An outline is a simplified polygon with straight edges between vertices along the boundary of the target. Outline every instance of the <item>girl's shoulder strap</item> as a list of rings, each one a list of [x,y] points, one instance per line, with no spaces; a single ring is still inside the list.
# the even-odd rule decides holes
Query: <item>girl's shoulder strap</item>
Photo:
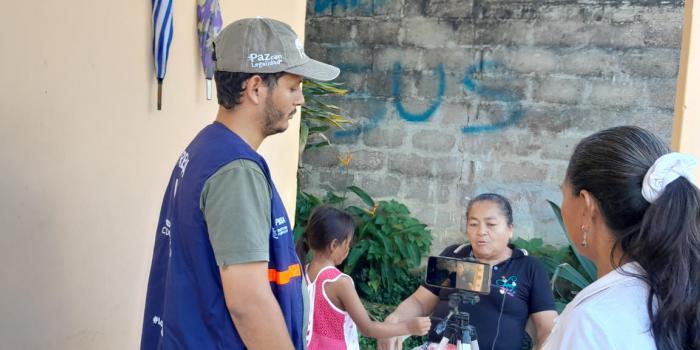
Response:
[[[341,271],[334,266],[327,266],[320,270],[316,278],[316,281],[322,283],[328,280],[334,280],[336,279],[343,274]]]
[[[354,282],[350,276],[344,273],[332,265],[321,270],[318,275],[316,279],[316,283],[322,284],[326,282],[336,282],[339,278],[344,276],[349,279],[354,286]]]

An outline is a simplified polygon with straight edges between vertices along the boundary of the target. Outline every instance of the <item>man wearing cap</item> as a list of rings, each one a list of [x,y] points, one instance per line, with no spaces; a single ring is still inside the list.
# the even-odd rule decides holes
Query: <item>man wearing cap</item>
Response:
[[[219,107],[215,122],[205,127],[182,153],[173,171],[164,197],[156,237],[145,309],[141,349],[303,349],[305,344],[305,319],[302,270],[295,252],[292,231],[287,213],[271,178],[268,166],[256,150],[265,137],[285,131],[297,107],[305,103],[300,87],[303,77],[326,81],[338,77],[338,68],[313,60],[306,56],[298,37],[288,25],[271,19],[257,18],[236,21],[225,28],[215,40],[216,82]]]

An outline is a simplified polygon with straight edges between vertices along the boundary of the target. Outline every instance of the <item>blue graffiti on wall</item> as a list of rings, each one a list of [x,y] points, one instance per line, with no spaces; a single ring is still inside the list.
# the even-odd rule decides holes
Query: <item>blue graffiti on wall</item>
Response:
[[[316,0],[314,7],[314,11],[317,13],[321,13],[329,8],[333,9],[338,6],[342,7],[346,9],[356,9],[363,2],[369,3],[369,5],[375,8],[384,5],[384,0],[365,1],[357,0]]]
[[[502,88],[495,88],[481,85],[478,81],[477,76],[487,70],[493,70],[503,68],[503,66],[493,61],[485,61],[479,64],[475,64],[467,68],[463,83],[466,89],[480,98],[501,102],[506,105],[506,119],[488,124],[468,126],[462,127],[462,133],[471,134],[497,131],[514,125],[521,120],[524,115],[519,96],[514,93]],[[425,111],[418,113],[413,113],[406,110],[401,100],[401,80],[402,72],[400,63],[396,61],[392,74],[392,87],[393,103],[399,116],[403,119],[410,122],[427,122],[439,108],[445,93],[445,75],[444,68],[440,64],[434,69],[438,78],[437,90],[433,102]],[[383,106],[376,111],[367,123],[352,129],[337,131],[334,135],[338,137],[356,136],[366,131],[376,128],[381,120],[385,119],[387,112],[387,108]]]
[[[507,102],[508,107],[506,119],[495,123],[483,125],[469,126],[463,127],[462,132],[467,134],[485,132],[496,131],[514,125],[522,118],[523,114],[522,106],[519,101],[519,97],[513,93],[503,89],[491,88],[479,85],[475,78],[476,74],[485,69],[498,69],[500,65],[491,61],[484,61],[481,66],[477,65],[473,65],[468,68],[463,82],[468,91],[472,92],[479,96],[493,100]]]
[[[420,122],[428,120],[433,115],[440,105],[445,92],[445,73],[441,64],[435,69],[436,73],[439,77],[437,94],[431,106],[421,113],[413,113],[406,111],[401,101],[401,66],[399,62],[394,63],[394,70],[392,76],[392,91],[394,99],[394,104],[400,116],[407,121],[416,122]]]

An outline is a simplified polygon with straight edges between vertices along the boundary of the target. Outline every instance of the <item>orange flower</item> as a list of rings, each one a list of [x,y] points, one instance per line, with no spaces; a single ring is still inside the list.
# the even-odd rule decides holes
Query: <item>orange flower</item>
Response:
[[[342,158],[339,154],[337,157],[342,166],[348,167],[352,159],[352,153],[348,153],[343,157]]]
[[[377,208],[378,210],[379,204],[377,203],[375,203],[374,206],[368,209],[364,209],[364,211],[368,213],[371,216],[375,216],[376,212]]]

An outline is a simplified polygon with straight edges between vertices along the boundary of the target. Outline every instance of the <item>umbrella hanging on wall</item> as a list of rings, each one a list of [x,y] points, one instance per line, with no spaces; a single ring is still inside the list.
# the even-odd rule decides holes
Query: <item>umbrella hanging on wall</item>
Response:
[[[172,12],[173,0],[152,0],[153,16],[153,28],[154,32],[153,49],[156,76],[158,83],[157,109],[161,111],[162,91],[162,83],[165,76],[170,47],[173,34],[173,19]]]
[[[212,100],[212,79],[215,70],[215,66],[212,58],[213,48],[213,41],[221,30],[222,24],[222,19],[221,12],[218,0],[197,0],[197,11],[198,21],[197,26],[202,65],[206,79],[207,95],[208,100]]]

